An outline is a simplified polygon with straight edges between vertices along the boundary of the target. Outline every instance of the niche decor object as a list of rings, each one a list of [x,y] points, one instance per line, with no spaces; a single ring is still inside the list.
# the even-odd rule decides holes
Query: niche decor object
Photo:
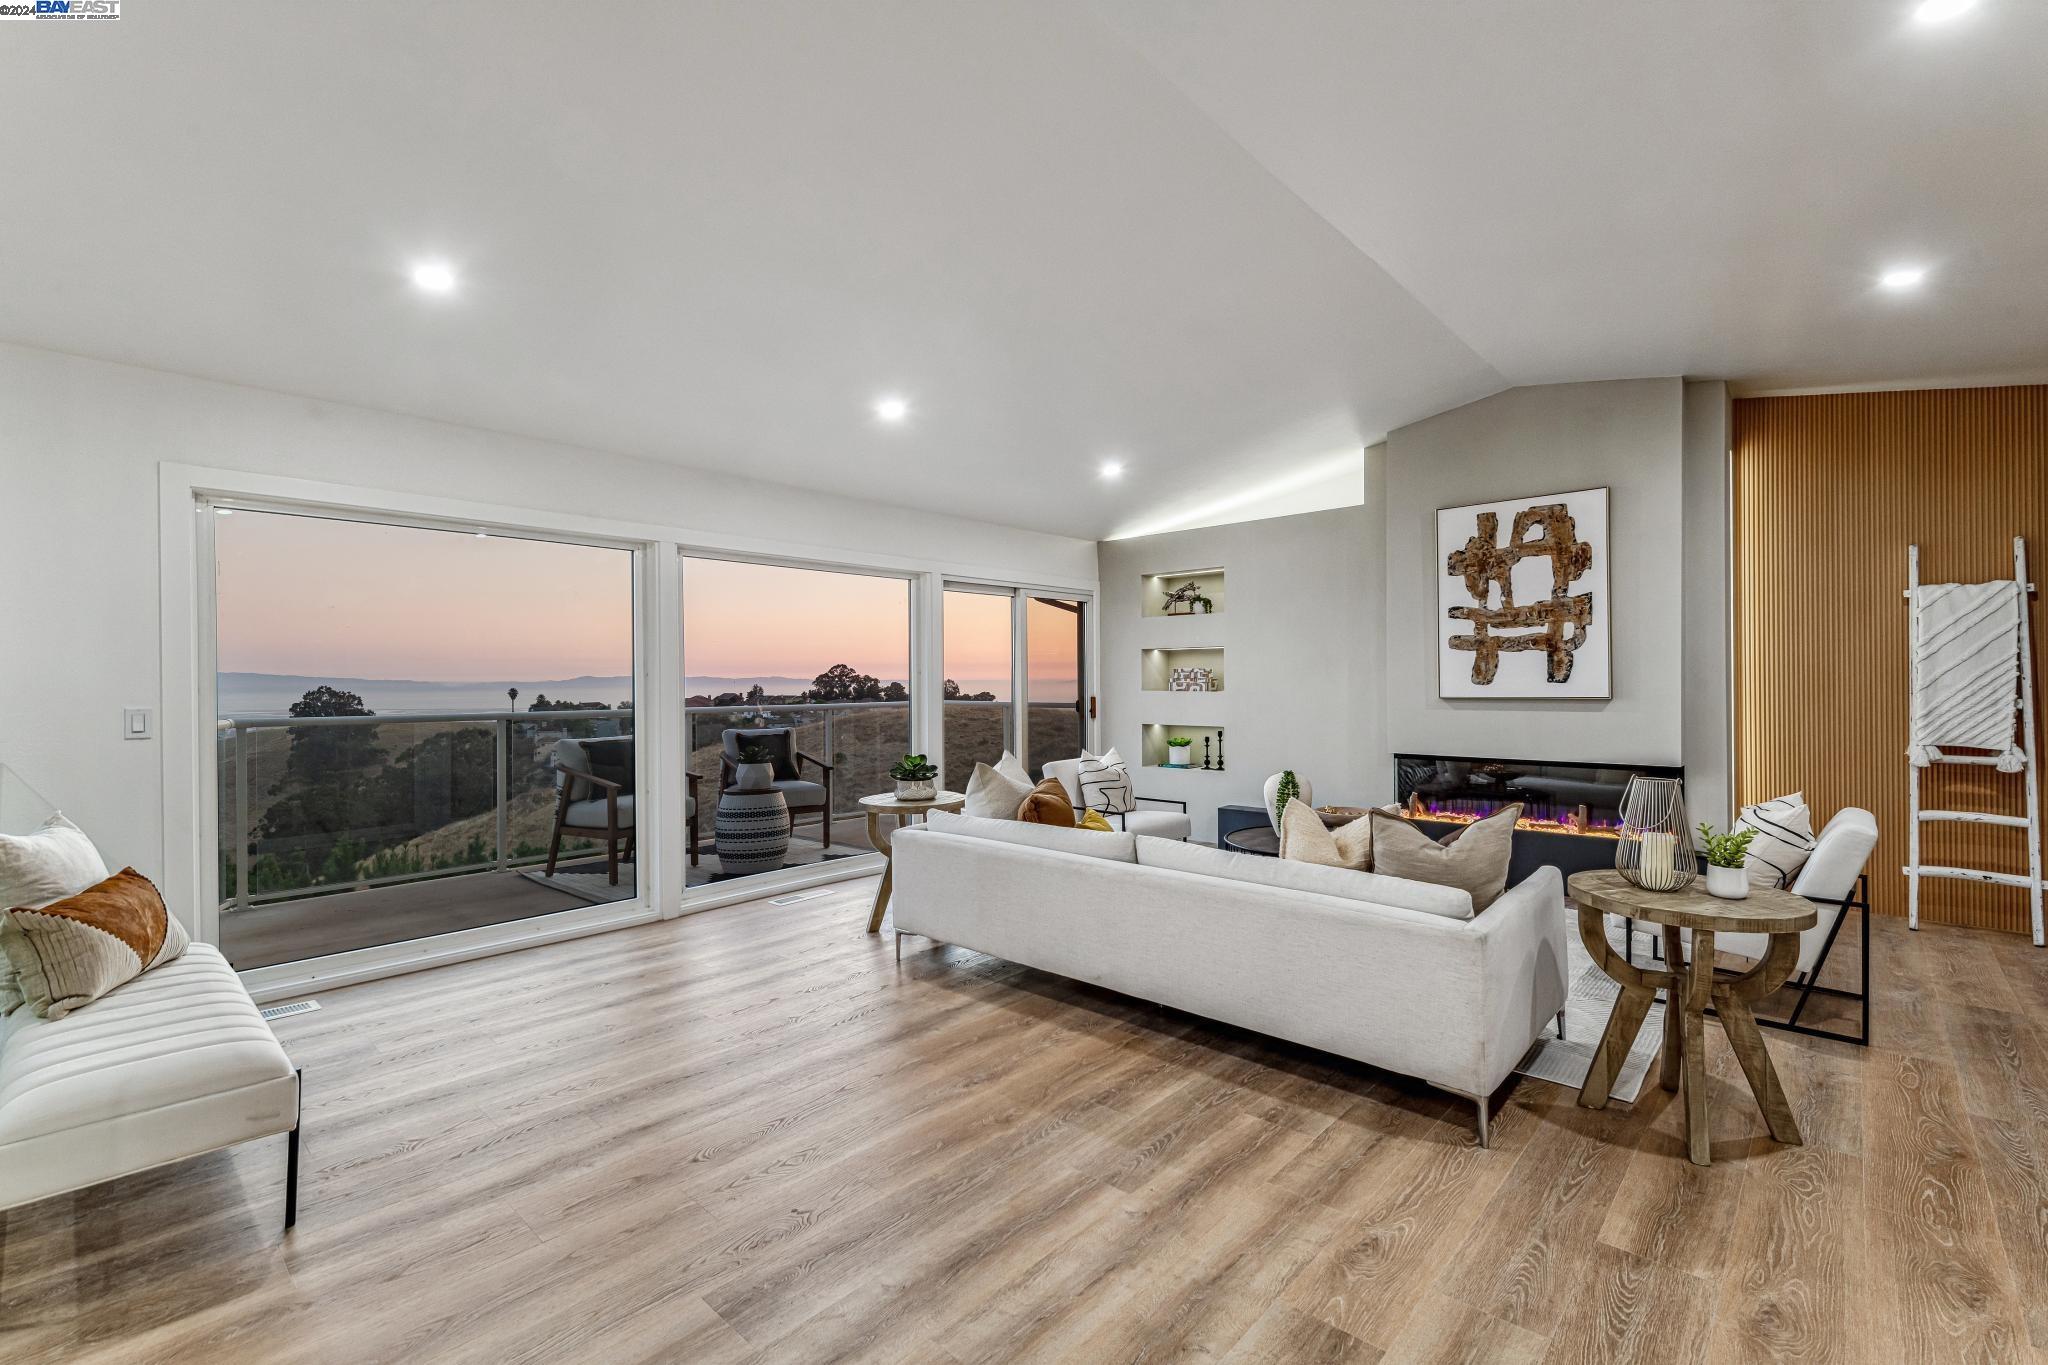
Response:
[[[1696,859],[1680,781],[1672,778],[1633,777],[1621,801],[1622,823],[1617,845],[1615,867],[1626,880],[1649,891],[1674,891],[1686,888],[1697,876]]]
[[[1166,592],[1164,596],[1165,615],[1205,615],[1213,608],[1213,601],[1202,592],[1200,584],[1192,580]]]
[[[1212,690],[1212,671],[1204,667],[1175,667],[1171,672],[1168,690],[1176,692],[1207,692]]]
[[[1449,699],[1480,698],[1608,699],[1611,695],[1610,601],[1608,587],[1608,489],[1596,489],[1442,509],[1437,514],[1439,696]]]

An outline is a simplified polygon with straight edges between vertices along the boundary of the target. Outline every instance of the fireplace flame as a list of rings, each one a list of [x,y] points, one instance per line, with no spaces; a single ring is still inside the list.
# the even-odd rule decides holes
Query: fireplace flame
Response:
[[[1524,814],[1516,820],[1516,829],[1547,833],[1610,839],[1619,839],[1619,822],[1592,818],[1586,805],[1558,814],[1530,814],[1530,806],[1524,804]],[[1419,794],[1411,794],[1404,813],[1411,818],[1457,824],[1473,824],[1500,810],[1506,803],[1473,800],[1460,802],[1455,807],[1423,800]]]

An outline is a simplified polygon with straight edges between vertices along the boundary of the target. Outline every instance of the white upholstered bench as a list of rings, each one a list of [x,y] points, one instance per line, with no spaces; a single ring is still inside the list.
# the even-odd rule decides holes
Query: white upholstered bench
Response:
[[[0,1022],[0,1210],[267,1136],[288,1134],[285,1228],[296,1222],[300,1077],[235,973],[216,948],[196,942],[180,957],[58,1020],[41,1020],[24,1007]]]

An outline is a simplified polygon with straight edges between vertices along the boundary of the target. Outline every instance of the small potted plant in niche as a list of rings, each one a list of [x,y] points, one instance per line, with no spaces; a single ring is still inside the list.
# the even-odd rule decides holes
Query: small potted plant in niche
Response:
[[[1197,595],[1193,600],[1193,608],[1194,614],[1207,614],[1213,610],[1213,601],[1205,595]]]
[[[1177,736],[1166,739],[1167,753],[1164,766],[1181,767],[1190,767],[1191,738]]]
[[[895,782],[895,798],[904,801],[929,801],[937,798],[936,781],[938,770],[923,754],[906,754],[891,767],[890,774]]]
[[[1717,835],[1709,824],[1702,822],[1699,827],[1707,863],[1707,889],[1712,896],[1728,899],[1743,899],[1749,894],[1750,882],[1746,869],[1746,853],[1755,835],[1755,830],[1743,829]]]
[[[734,769],[733,788],[739,791],[756,792],[772,790],[774,780],[773,751],[768,745],[756,742],[741,745],[739,753],[739,760]]]

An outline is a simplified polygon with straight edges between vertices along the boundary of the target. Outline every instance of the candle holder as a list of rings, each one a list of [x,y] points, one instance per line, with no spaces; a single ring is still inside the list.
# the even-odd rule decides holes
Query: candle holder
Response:
[[[1633,777],[1622,797],[1620,827],[1615,864],[1616,870],[1629,882],[1650,891],[1678,891],[1690,885],[1697,876],[1696,859],[1680,781],[1673,778]]]
[[[1204,752],[1204,758],[1201,768],[1206,771],[1212,770],[1210,751],[1211,742],[1210,737],[1204,736],[1203,740]]]

